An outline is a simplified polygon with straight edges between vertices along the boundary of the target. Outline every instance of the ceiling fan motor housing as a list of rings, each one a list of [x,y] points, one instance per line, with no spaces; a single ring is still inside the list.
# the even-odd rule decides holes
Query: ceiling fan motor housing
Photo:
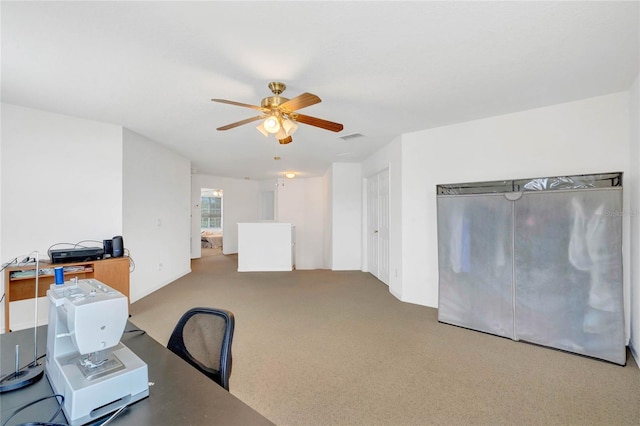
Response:
[[[284,83],[278,82],[270,82],[268,85],[269,89],[276,95],[280,94],[286,90],[286,86]]]
[[[280,96],[278,96],[286,90],[286,84],[279,82],[271,82],[267,85],[274,95],[263,99],[262,98],[261,105],[264,108],[277,109],[278,106],[290,100]]]
[[[280,105],[288,101],[289,99],[277,95],[275,96],[267,97],[261,100],[261,107],[265,108],[269,108],[271,109],[276,108]]]

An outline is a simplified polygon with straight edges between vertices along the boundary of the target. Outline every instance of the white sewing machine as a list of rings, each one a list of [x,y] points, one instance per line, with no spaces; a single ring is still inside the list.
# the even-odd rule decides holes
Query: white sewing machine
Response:
[[[53,284],[47,292],[50,305],[45,371],[55,393],[65,396],[63,410],[69,424],[75,426],[90,422],[108,414],[149,395],[147,365],[130,350],[120,342],[128,316],[128,301],[125,295],[94,279],[76,280],[59,285]]]

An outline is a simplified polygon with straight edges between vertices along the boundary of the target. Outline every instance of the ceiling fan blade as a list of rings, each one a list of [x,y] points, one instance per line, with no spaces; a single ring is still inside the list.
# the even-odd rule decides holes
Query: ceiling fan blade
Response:
[[[244,120],[233,123],[217,128],[218,131],[228,130],[248,123],[259,120],[265,116],[260,116],[252,117]]]
[[[297,114],[297,117],[294,119],[298,122],[317,127],[321,128],[335,132],[343,131],[343,126],[342,124],[329,121],[314,117],[301,114]]]
[[[317,96],[313,94],[306,92],[298,96],[285,102],[278,107],[280,108],[292,112],[302,108],[310,106],[321,102],[321,99]]]
[[[258,110],[263,111],[267,110],[266,109],[262,107],[233,101],[222,99],[211,99],[212,101],[222,103],[239,106]]]

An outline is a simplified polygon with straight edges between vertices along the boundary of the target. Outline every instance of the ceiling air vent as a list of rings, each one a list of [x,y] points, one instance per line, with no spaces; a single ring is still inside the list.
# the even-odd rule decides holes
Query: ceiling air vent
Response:
[[[360,133],[353,133],[345,135],[339,137],[339,139],[342,139],[346,141],[362,137],[364,137],[364,135]]]

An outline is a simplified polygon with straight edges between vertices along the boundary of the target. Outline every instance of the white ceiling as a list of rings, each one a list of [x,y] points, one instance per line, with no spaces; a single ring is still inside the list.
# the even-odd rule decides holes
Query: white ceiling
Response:
[[[639,72],[639,2],[542,2],[326,2],[176,2],[154,1],[126,2],[1,2],[2,101],[89,119],[118,124],[153,139],[191,160],[197,173],[252,179],[274,178],[285,169],[296,170],[300,176],[321,176],[333,161],[357,162],[403,133],[627,90]],[[255,128],[257,122],[220,133],[216,127],[257,115],[252,109],[210,102],[213,97],[254,104],[270,94],[267,83],[276,80],[288,85],[284,96],[291,98],[305,91],[319,95],[323,102],[299,112],[345,124],[339,134],[301,124],[292,144],[280,146],[273,137],[266,139]],[[360,132],[364,137],[344,141],[337,137]]]

